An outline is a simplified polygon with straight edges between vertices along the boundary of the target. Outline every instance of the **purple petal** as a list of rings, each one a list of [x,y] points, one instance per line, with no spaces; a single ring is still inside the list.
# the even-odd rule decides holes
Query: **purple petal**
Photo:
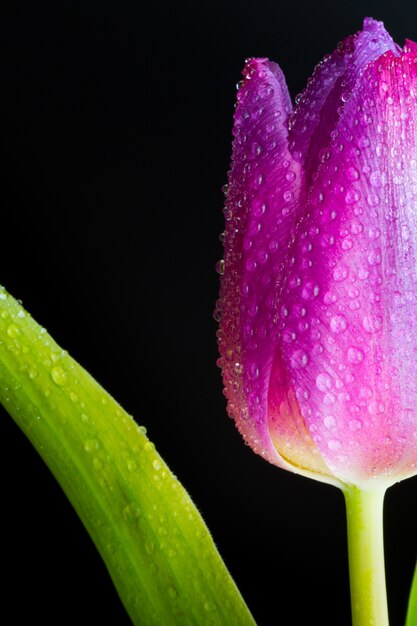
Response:
[[[356,82],[369,62],[373,61],[388,50],[397,52],[398,48],[384,28],[383,23],[367,17],[364,21],[363,30],[347,38],[340,44],[333,54],[325,58],[316,68],[305,90],[300,97],[290,122],[290,148],[295,157],[303,162],[304,170],[308,181],[316,170],[318,163],[325,155],[325,150],[338,119],[339,109],[350,97]]]
[[[275,397],[282,394],[283,369],[287,368],[290,394],[297,399],[300,411],[311,435],[327,463],[341,480],[361,484],[375,477],[392,482],[417,472],[417,378],[415,372],[417,357],[417,135],[417,55],[414,43],[407,46],[400,58],[390,51],[366,68],[345,106],[310,194],[304,221],[299,227],[292,253],[294,259],[281,299],[287,315],[281,320],[282,355],[276,355],[270,381],[271,433],[275,432],[274,420],[280,420]],[[311,284],[317,284],[316,297],[308,297]]]
[[[287,119],[291,105],[284,79],[279,67],[265,59],[251,59],[246,64],[244,72],[245,79],[238,93],[238,104],[235,115],[233,151],[225,211],[226,218],[224,272],[222,277],[219,307],[221,311],[220,327],[218,332],[225,391],[228,401],[228,410],[244,437],[255,450],[276,464],[285,465],[269,438],[267,415],[267,397],[269,376],[277,341],[276,302],[283,274],[282,269],[287,250],[287,243],[294,227],[302,186],[300,166],[288,152]],[[305,436],[313,444],[306,431]]]

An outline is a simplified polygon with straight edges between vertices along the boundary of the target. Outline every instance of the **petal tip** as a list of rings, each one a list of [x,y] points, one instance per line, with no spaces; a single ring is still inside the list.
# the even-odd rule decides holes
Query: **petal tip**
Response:
[[[363,26],[363,30],[373,30],[382,28],[385,31],[384,23],[381,21],[369,16],[364,17]]]
[[[258,71],[269,62],[269,59],[265,57],[247,57],[245,61],[244,67],[242,71],[242,74],[246,80],[250,80],[254,74]]]

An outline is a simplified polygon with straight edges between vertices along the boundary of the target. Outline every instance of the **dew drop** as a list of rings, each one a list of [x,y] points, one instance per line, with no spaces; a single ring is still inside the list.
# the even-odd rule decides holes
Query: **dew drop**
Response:
[[[303,299],[308,300],[315,298],[319,293],[320,289],[318,284],[312,282],[308,282],[306,283],[305,283],[302,289],[301,295]]]
[[[294,351],[291,357],[291,366],[296,369],[302,368],[306,366],[308,363],[308,355],[302,350],[298,350]]]
[[[345,238],[342,243],[342,249],[345,250],[349,250],[353,247],[353,243],[352,238],[348,236],[348,237]]]
[[[370,414],[375,415],[381,414],[385,412],[385,407],[384,403],[380,402],[379,402],[375,400],[369,403],[368,410]]]
[[[332,380],[328,373],[324,372],[322,372],[317,376],[316,380],[316,384],[317,388],[321,391],[326,391],[332,387]]]
[[[346,193],[345,198],[345,203],[349,205],[354,204],[359,201],[360,197],[360,192],[355,189],[351,189]]]
[[[382,260],[380,251],[377,249],[378,250],[373,250],[369,253],[368,258],[368,262],[370,266],[378,265],[380,264]]]
[[[347,179],[352,182],[358,180],[360,176],[359,171],[354,167],[352,166],[347,169],[345,174]]]
[[[339,314],[331,318],[330,323],[330,328],[333,333],[338,334],[339,334],[346,330],[347,326],[347,322],[345,316],[341,314]]]
[[[51,373],[52,380],[53,380],[55,384],[61,386],[65,385],[68,381],[67,373],[65,371],[61,366],[56,366],[52,368]]]
[[[368,47],[372,50],[378,50],[380,47],[380,43],[378,39],[374,38],[372,38],[368,43]]]
[[[84,450],[89,453],[99,449],[100,447],[99,441],[96,439],[89,439],[85,441],[84,446]]]
[[[375,193],[370,193],[367,197],[367,202],[370,207],[372,207],[377,206],[380,202],[380,197]]]
[[[370,145],[370,141],[369,138],[364,135],[362,135],[359,139],[358,143],[358,147],[362,149],[367,147]]]
[[[132,460],[129,460],[127,463],[127,467],[130,472],[134,472],[137,468],[136,462]]]
[[[136,521],[141,515],[142,514],[140,509],[136,504],[132,502],[132,503],[126,505],[126,506],[123,510],[123,516],[126,521],[127,522]]]
[[[331,151],[328,149],[324,149],[320,151],[319,157],[321,162],[326,162],[330,159],[331,155]]]
[[[331,405],[335,403],[336,401],[336,400],[335,396],[331,393],[326,393],[323,398],[323,401],[326,406]]]
[[[323,299],[325,304],[329,305],[332,304],[337,301],[337,296],[331,292],[329,291],[327,291],[324,295]]]
[[[348,270],[346,267],[342,266],[337,266],[333,271],[333,279],[337,282],[341,282],[345,280],[347,278],[348,274]]]
[[[324,419],[323,421],[325,426],[330,429],[334,428],[336,425],[336,420],[334,416],[332,415],[327,415]]]
[[[355,235],[356,235],[362,232],[363,230],[363,224],[360,222],[356,221],[351,223],[351,233]]]
[[[19,329],[16,325],[12,324],[7,328],[7,334],[10,338],[14,338],[18,337],[20,333]]]
[[[254,363],[252,363],[249,368],[248,371],[248,375],[250,379],[254,380],[258,378],[260,373],[258,366]]]
[[[337,450],[341,448],[341,443],[339,440],[335,439],[333,440],[329,440],[327,445],[330,450]]]
[[[238,377],[240,377],[242,375],[243,371],[243,364],[242,364],[239,362],[235,362],[234,366],[233,367],[233,373]]]
[[[358,364],[362,362],[364,358],[364,354],[362,350],[359,348],[352,346],[348,348],[347,355],[348,361],[353,364]]]
[[[35,379],[38,375],[38,373],[36,369],[32,368],[30,368],[28,374],[29,372],[29,376],[31,380]]]
[[[265,213],[266,209],[267,208],[265,203],[261,202],[259,202],[255,204],[254,203],[253,214],[256,217],[260,217]]]
[[[358,278],[361,280],[366,280],[369,276],[369,270],[366,270],[368,269],[362,267],[362,268],[359,269],[358,274]]]
[[[293,288],[299,287],[301,284],[301,279],[300,277],[295,275],[290,278],[289,283],[290,287]]]
[[[225,264],[224,260],[222,259],[216,263],[215,269],[219,275],[223,275],[224,274]]]
[[[382,324],[381,321],[380,317],[374,314],[368,314],[370,315],[366,315],[363,319],[363,327],[365,331],[371,334],[375,333],[379,330],[380,330]]]

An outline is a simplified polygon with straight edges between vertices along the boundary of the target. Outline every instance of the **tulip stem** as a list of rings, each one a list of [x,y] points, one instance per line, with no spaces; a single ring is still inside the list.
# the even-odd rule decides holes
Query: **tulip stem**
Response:
[[[385,576],[383,534],[383,504],[385,489],[380,487],[369,490],[361,490],[353,486],[344,489],[347,515],[348,549],[351,597],[352,626],[389,626]]]

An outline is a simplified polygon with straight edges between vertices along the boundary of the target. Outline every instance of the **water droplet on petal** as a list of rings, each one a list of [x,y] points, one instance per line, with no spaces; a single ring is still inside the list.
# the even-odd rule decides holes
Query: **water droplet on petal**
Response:
[[[251,365],[248,370],[248,374],[250,379],[254,380],[258,378],[260,373],[258,366],[255,363],[251,364]]]
[[[358,180],[360,176],[359,171],[354,167],[352,166],[348,168],[345,173],[347,179],[352,182]]]
[[[368,47],[372,50],[378,50],[381,46],[379,39],[373,38],[368,42]]]
[[[363,423],[361,420],[357,419],[352,419],[351,421],[350,419],[349,426],[350,430],[355,431],[356,431],[362,428],[363,424]]]
[[[369,276],[370,271],[365,268],[361,267],[358,271],[358,278],[361,280],[366,280]]]
[[[343,266],[337,266],[333,271],[333,279],[337,282],[341,282],[345,280],[346,279],[348,275],[348,271],[347,267]]]
[[[321,391],[326,391],[332,387],[332,380],[328,373],[324,372],[322,372],[317,376],[316,380],[316,384],[317,388]]]
[[[216,264],[215,268],[219,275],[223,275],[224,274],[225,264],[224,260],[222,259],[216,263]]]
[[[368,314],[370,315],[366,315],[363,319],[363,327],[368,333],[372,334],[376,332],[380,329],[382,325],[381,318],[378,316],[374,314]]]
[[[370,401],[368,408],[369,413],[373,415],[376,415],[381,414],[385,412],[385,407],[384,403],[375,400],[371,402]]]
[[[346,330],[347,326],[347,322],[345,316],[341,314],[339,314],[331,318],[330,323],[330,327],[332,332],[336,334],[339,334]]]
[[[336,420],[334,416],[332,415],[327,415],[324,419],[324,424],[327,428],[331,429],[335,427],[336,425]]]
[[[360,200],[360,194],[359,190],[353,189],[351,189],[346,193],[345,198],[345,203],[349,205],[354,204]]]
[[[336,397],[331,393],[326,393],[323,398],[323,401],[326,406],[334,404],[336,401]]]
[[[297,369],[305,367],[308,363],[308,355],[302,350],[297,350],[295,351],[294,351],[291,357],[291,367]]]
[[[327,444],[330,450],[337,450],[341,448],[341,443],[339,440],[335,439],[333,440],[329,440]]]
[[[362,350],[359,348],[352,346],[348,348],[347,355],[348,360],[353,364],[358,364],[362,362],[364,358],[364,354]]]

